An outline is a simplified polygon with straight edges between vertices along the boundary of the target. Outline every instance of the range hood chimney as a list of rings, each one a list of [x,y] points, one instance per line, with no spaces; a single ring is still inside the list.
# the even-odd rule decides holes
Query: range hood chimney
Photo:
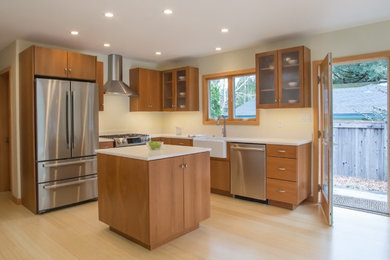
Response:
[[[120,55],[114,54],[110,54],[108,57],[108,81],[105,83],[104,88],[104,94],[111,95],[134,96],[138,96],[138,93],[132,89],[125,83],[122,80],[122,56]]]

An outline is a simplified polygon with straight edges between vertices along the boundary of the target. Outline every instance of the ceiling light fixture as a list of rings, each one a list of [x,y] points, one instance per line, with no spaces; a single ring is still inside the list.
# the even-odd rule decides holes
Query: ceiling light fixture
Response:
[[[221,31],[223,33],[228,33],[229,31],[229,29],[227,28],[222,28]]]
[[[105,17],[110,18],[111,18],[115,15],[114,14],[110,12],[106,12],[105,15]]]
[[[78,31],[77,31],[71,31],[70,34],[75,36],[80,34],[79,33]]]
[[[221,51],[223,49],[220,47],[216,47],[215,50],[217,51]]]
[[[162,12],[166,15],[170,15],[174,12],[170,9],[166,9]]]
[[[159,55],[158,56],[162,55],[162,52],[158,51],[157,52],[156,50],[155,55]]]
[[[110,47],[110,43],[104,43],[104,47]]]

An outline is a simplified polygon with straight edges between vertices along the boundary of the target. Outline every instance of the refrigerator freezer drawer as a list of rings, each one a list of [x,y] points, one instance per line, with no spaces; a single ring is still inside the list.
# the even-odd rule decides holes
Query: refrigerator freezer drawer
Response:
[[[97,174],[97,164],[96,157],[94,156],[92,157],[81,158],[75,159],[63,160],[44,162],[37,163],[38,183],[60,180],[72,178],[81,177],[88,175]]]
[[[40,184],[38,186],[38,210],[40,213],[43,211],[55,208],[85,201],[97,198],[97,175],[87,176],[88,177],[77,178],[61,181],[52,182]]]

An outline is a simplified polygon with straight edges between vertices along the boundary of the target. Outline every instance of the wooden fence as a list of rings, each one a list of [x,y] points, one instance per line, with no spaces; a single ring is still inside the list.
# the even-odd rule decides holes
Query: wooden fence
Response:
[[[386,181],[388,179],[387,168],[387,127],[386,123],[382,121],[378,122],[360,121],[334,121],[333,138],[334,138],[333,159],[333,171],[334,175],[347,176]]]

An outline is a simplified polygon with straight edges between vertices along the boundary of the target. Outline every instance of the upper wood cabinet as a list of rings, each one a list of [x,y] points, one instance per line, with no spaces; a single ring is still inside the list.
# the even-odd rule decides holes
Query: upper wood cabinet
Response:
[[[100,62],[97,62],[96,74],[97,72],[96,82],[98,86],[99,90],[99,111],[104,111],[104,63],[99,61]]]
[[[199,75],[198,68],[190,67],[184,67],[171,70],[163,71],[163,85],[162,83],[163,89],[162,88],[163,97],[163,111],[199,111]]]
[[[310,67],[311,63],[310,50],[304,46],[297,47],[279,50],[256,54],[256,74],[257,108],[283,108],[306,107],[310,107],[311,84],[310,79],[311,75],[311,71]]]
[[[92,56],[83,54],[54,49],[36,46],[34,46],[34,50],[35,60],[34,64],[35,70],[35,75],[53,77],[64,78],[79,79],[83,80],[96,81],[96,66],[97,60],[96,56]]]
[[[129,71],[130,80],[129,80],[131,88],[133,88],[138,92],[138,96],[134,97],[130,97],[130,111],[162,111],[161,100],[161,72],[159,71],[141,68],[136,68]]]

